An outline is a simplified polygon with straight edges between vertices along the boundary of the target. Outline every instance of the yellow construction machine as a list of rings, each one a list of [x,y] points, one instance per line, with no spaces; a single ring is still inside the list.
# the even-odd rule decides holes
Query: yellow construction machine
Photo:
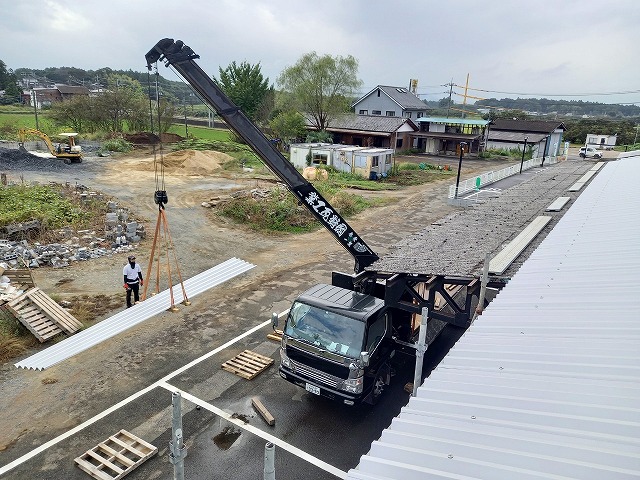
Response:
[[[54,145],[49,136],[39,130],[27,128],[23,128],[18,131],[19,137],[19,149],[25,151],[24,143],[28,136],[38,136],[44,141],[51,154],[57,158],[61,158],[66,164],[82,162],[82,151],[81,146],[75,144],[75,138],[78,134],[73,132],[69,133],[61,133],[57,135],[62,140]]]

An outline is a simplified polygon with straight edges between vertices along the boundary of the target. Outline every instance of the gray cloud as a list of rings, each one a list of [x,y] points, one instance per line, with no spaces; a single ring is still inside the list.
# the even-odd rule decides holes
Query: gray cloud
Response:
[[[0,56],[10,69],[72,66],[87,69],[102,68],[144,70],[144,54],[162,37],[180,38],[201,55],[200,66],[213,75],[232,61],[260,62],[264,73],[273,83],[282,70],[307,52],[352,55],[359,60],[364,93],[378,84],[406,86],[411,78],[419,79],[419,93],[430,99],[443,98],[446,88],[439,86],[452,80],[462,86],[469,73],[471,87],[486,90],[553,95],[639,90],[640,8],[635,0],[538,1],[512,0],[438,2],[434,1],[328,0],[321,2],[286,0],[112,0],[108,2],[93,0],[0,0],[0,28],[4,40]],[[591,96],[581,99],[608,102],[640,102],[640,94],[631,95]],[[478,96],[504,97],[508,95],[488,92]],[[175,79],[172,73],[163,68],[160,74]]]

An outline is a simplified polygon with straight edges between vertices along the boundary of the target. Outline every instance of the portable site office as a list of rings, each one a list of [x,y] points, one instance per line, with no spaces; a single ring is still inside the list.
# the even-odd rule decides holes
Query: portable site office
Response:
[[[351,145],[315,143],[306,143],[304,144],[293,144],[290,148],[290,160],[296,167],[301,168],[311,165],[326,165],[331,166],[340,171],[354,173],[366,178],[379,178],[387,175],[393,166],[393,149],[363,147]]]

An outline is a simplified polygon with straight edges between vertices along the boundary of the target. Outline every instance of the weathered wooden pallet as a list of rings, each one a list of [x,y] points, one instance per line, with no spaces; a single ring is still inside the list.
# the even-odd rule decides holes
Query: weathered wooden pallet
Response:
[[[31,273],[31,270],[27,269],[15,269],[13,270],[5,270],[2,274],[10,279],[11,284],[24,286],[26,288],[31,288],[36,286]]]
[[[46,341],[60,333],[72,334],[78,331],[83,325],[47,295],[38,288],[35,287],[28,290],[18,297],[10,301],[6,305],[7,309],[28,329],[32,332],[41,343]]]
[[[158,448],[125,430],[120,431],[78,457],[74,460],[78,467],[93,477],[100,480],[119,480],[157,453]]]
[[[260,373],[274,363],[273,359],[248,350],[246,350],[222,364],[222,368],[243,378],[250,380],[256,377]]]

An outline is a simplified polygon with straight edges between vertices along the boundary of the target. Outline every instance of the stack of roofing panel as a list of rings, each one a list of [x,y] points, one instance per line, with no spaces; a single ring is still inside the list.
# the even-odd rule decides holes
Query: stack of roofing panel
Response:
[[[484,479],[491,480],[576,479],[611,480],[640,478],[640,296],[637,288],[640,269],[640,162],[638,157],[608,163],[591,181],[566,214],[420,388],[360,462],[358,468],[348,472],[348,479]]]
[[[31,369],[42,370],[85,350],[146,320],[168,309],[171,304],[170,293],[168,289],[128,309],[122,311],[107,319],[17,363],[16,367]],[[184,286],[188,297],[190,298],[253,268],[253,265],[237,258],[232,258],[185,281]],[[174,301],[177,305],[184,300],[182,289],[179,284],[173,287]]]

